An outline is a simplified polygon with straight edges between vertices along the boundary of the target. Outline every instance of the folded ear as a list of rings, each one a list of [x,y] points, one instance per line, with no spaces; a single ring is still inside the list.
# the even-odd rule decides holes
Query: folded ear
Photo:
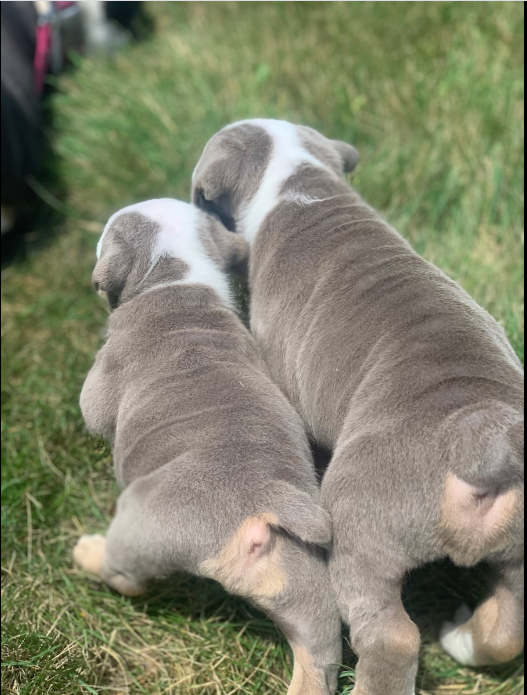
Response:
[[[211,140],[206,147],[197,165],[193,175],[192,192],[192,202],[200,209],[219,218],[226,228],[230,230],[234,230],[234,208],[233,197],[238,181],[239,164],[240,160],[238,156],[228,156],[229,149],[224,136],[221,132]]]
[[[192,198],[195,205],[207,212],[217,216],[228,230],[235,231],[235,219],[238,209],[256,192],[267,167],[272,152],[272,140],[263,128],[251,123],[244,123],[224,130],[214,136],[207,145],[193,175],[193,191]]]
[[[332,142],[342,162],[343,172],[348,173],[353,172],[359,162],[360,156],[356,148],[344,142],[336,140],[333,140]]]
[[[105,245],[105,249],[98,261],[92,275],[92,281],[96,290],[105,292],[110,309],[115,310],[118,306],[132,267],[132,253],[126,253],[126,250],[116,253],[112,244]]]
[[[138,288],[148,272],[152,269],[153,252],[160,229],[160,225],[150,217],[139,210],[128,210],[124,209],[112,217],[106,227],[98,246],[98,261],[93,273],[92,279],[96,289],[106,293],[110,308],[115,309],[125,299],[124,295],[125,291],[131,296]],[[148,201],[149,208],[154,208],[156,213],[164,211],[168,201]]]

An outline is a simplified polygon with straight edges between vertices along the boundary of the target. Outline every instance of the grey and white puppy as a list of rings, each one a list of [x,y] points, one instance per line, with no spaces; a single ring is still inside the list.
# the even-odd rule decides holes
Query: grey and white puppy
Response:
[[[219,581],[227,590],[250,600],[270,615],[288,638],[295,653],[295,669],[289,695],[334,695],[341,652],[340,618],[331,587],[324,549],[331,543],[331,518],[318,504],[319,492],[308,443],[300,418],[271,380],[252,338],[233,310],[225,267],[245,261],[247,243],[225,230],[219,222],[187,204],[171,200],[155,200],[125,208],[111,218],[101,238],[93,280],[98,290],[106,293],[111,309],[108,336],[84,385],[80,405],[90,432],[112,443],[116,477],[124,489],[107,536],[84,536],[73,551],[76,561],[122,594],[133,596],[142,593],[148,580],[181,570]]]
[[[278,121],[246,121],[226,128],[210,140],[194,173],[194,203],[219,215],[251,243],[250,274],[252,330],[275,379],[301,415],[314,439],[335,451],[323,484],[323,501],[333,517],[334,533],[331,574],[342,616],[351,626],[352,643],[359,656],[356,693],[362,695],[410,695],[414,691],[420,644],[419,632],[404,610],[400,590],[409,570],[446,556],[462,567],[489,560],[496,574],[490,595],[473,616],[460,614],[458,623],[445,626],[442,642],[448,652],[470,667],[504,662],[520,654],[523,648],[524,576],[524,378],[522,368],[501,327],[455,283],[423,259],[343,180],[343,173],[353,170],[359,158],[355,149],[344,143],[330,140],[311,129]]]

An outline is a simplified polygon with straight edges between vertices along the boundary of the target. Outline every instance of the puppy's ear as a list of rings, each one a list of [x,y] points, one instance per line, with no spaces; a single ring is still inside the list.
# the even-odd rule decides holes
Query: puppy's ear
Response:
[[[132,296],[144,279],[152,260],[152,253],[159,230],[159,225],[147,216],[138,212],[123,212],[118,214],[111,219],[106,228],[98,248],[99,257],[92,276],[93,283],[96,289],[105,293],[111,310],[117,308],[125,298],[125,291],[128,297]]]
[[[214,136],[207,145],[193,175],[193,203],[201,209],[217,217],[229,231],[235,231],[235,218],[240,207],[250,199],[256,192],[267,167],[272,152],[272,140],[262,127],[249,123],[244,123],[222,131]]]
[[[233,152],[229,157],[229,152],[232,148],[226,140],[225,136],[220,133],[208,143],[199,162],[193,174],[192,201],[201,210],[217,217],[228,230],[234,231],[234,206],[233,199],[235,190],[238,184],[239,158]]]
[[[332,142],[342,162],[343,172],[348,173],[353,172],[359,162],[360,156],[358,150],[354,147],[344,142],[336,140],[333,140]]]
[[[119,306],[122,294],[132,267],[132,258],[131,254],[125,253],[116,253],[112,244],[105,245],[104,251],[101,255],[92,274],[92,281],[96,290],[106,293],[108,304],[111,310],[115,309]]]

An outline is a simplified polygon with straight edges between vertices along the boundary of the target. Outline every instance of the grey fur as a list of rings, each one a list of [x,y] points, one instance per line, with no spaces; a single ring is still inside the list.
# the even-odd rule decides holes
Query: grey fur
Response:
[[[352,643],[359,656],[356,695],[411,695],[414,691],[420,640],[401,603],[401,587],[409,571],[425,563],[449,556],[457,563],[471,565],[486,559],[499,570],[492,597],[465,627],[479,650],[478,662],[491,663],[514,657],[523,646],[523,588],[510,578],[524,573],[524,372],[500,325],[478,306],[458,285],[422,258],[341,178],[358,160],[352,150],[337,158],[335,142],[305,127],[255,121],[251,125],[259,146],[254,154],[245,134],[243,147],[237,152],[231,145],[237,125],[217,134],[208,145],[194,175],[194,202],[214,212],[216,199],[237,201],[222,213],[233,219],[236,232],[253,239],[250,258],[251,328],[275,380],[301,415],[312,437],[335,452],[323,483],[323,501],[333,517],[334,533],[331,574],[342,616],[350,624]],[[269,171],[278,172],[283,151],[284,168],[300,145],[307,152],[285,177],[261,218],[251,211],[262,205],[261,193],[233,198],[229,184],[236,171],[256,169],[265,136],[271,150]],[[500,528],[492,526],[488,536],[482,530],[492,510],[501,509]],[[257,171],[255,184],[244,180],[245,190],[268,186],[264,171]],[[479,519],[467,534],[459,523]],[[273,139],[277,131],[285,135],[273,152]],[[464,504],[450,495],[449,483]],[[480,625],[483,618],[488,622],[484,636]],[[225,136],[231,147],[221,148]],[[291,147],[283,140],[291,134]]]
[[[269,531],[281,548],[280,561],[287,580],[282,591],[263,598],[244,588],[245,577],[235,577],[241,594],[269,613],[284,632],[297,652],[310,654],[306,672],[299,663],[290,694],[334,695],[341,650],[340,621],[323,552],[315,546],[329,546],[332,532],[329,516],[318,504],[319,493],[309,447],[301,420],[271,379],[247,329],[211,287],[199,284],[161,285],[170,281],[184,281],[190,269],[179,258],[164,255],[150,271],[152,253],[163,224],[143,214],[140,207],[114,217],[104,235],[93,279],[100,290],[108,292],[113,310],[109,320],[108,338],[86,380],[81,397],[81,408],[90,432],[112,442],[116,477],[124,489],[108,532],[102,564],[84,560],[105,540],[89,537],[82,539],[75,552],[83,567],[94,568],[108,584],[126,594],[140,593],[149,580],[181,570],[218,579],[224,576],[203,570],[207,563],[217,558],[247,519],[267,513],[277,520]],[[242,263],[246,242],[224,230],[217,221],[187,206],[200,220],[193,232],[216,263],[223,268]],[[185,205],[177,202],[172,217],[177,226],[186,223],[177,217]],[[171,202],[161,201],[164,210]]]

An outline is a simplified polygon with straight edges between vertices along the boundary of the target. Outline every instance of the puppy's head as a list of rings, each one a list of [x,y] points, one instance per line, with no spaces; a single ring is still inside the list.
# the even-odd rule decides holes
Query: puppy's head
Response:
[[[225,271],[232,265],[242,265],[247,255],[246,246],[242,240],[226,231],[218,221],[188,204],[175,200],[152,200],[127,207],[112,216],[106,226],[97,247],[97,263],[92,277],[95,288],[106,297],[110,308],[114,309],[138,294],[170,285],[194,284],[211,286],[224,301],[230,302],[229,284]]]
[[[226,127],[212,138],[207,145],[193,174],[193,203],[203,210],[217,215],[228,229],[244,233],[242,229],[238,229],[242,213],[264,187],[268,196],[277,196],[281,185],[303,165],[315,166],[337,177],[354,170],[359,160],[357,149],[343,142],[328,139],[313,129],[281,121],[257,119],[242,122]]]

